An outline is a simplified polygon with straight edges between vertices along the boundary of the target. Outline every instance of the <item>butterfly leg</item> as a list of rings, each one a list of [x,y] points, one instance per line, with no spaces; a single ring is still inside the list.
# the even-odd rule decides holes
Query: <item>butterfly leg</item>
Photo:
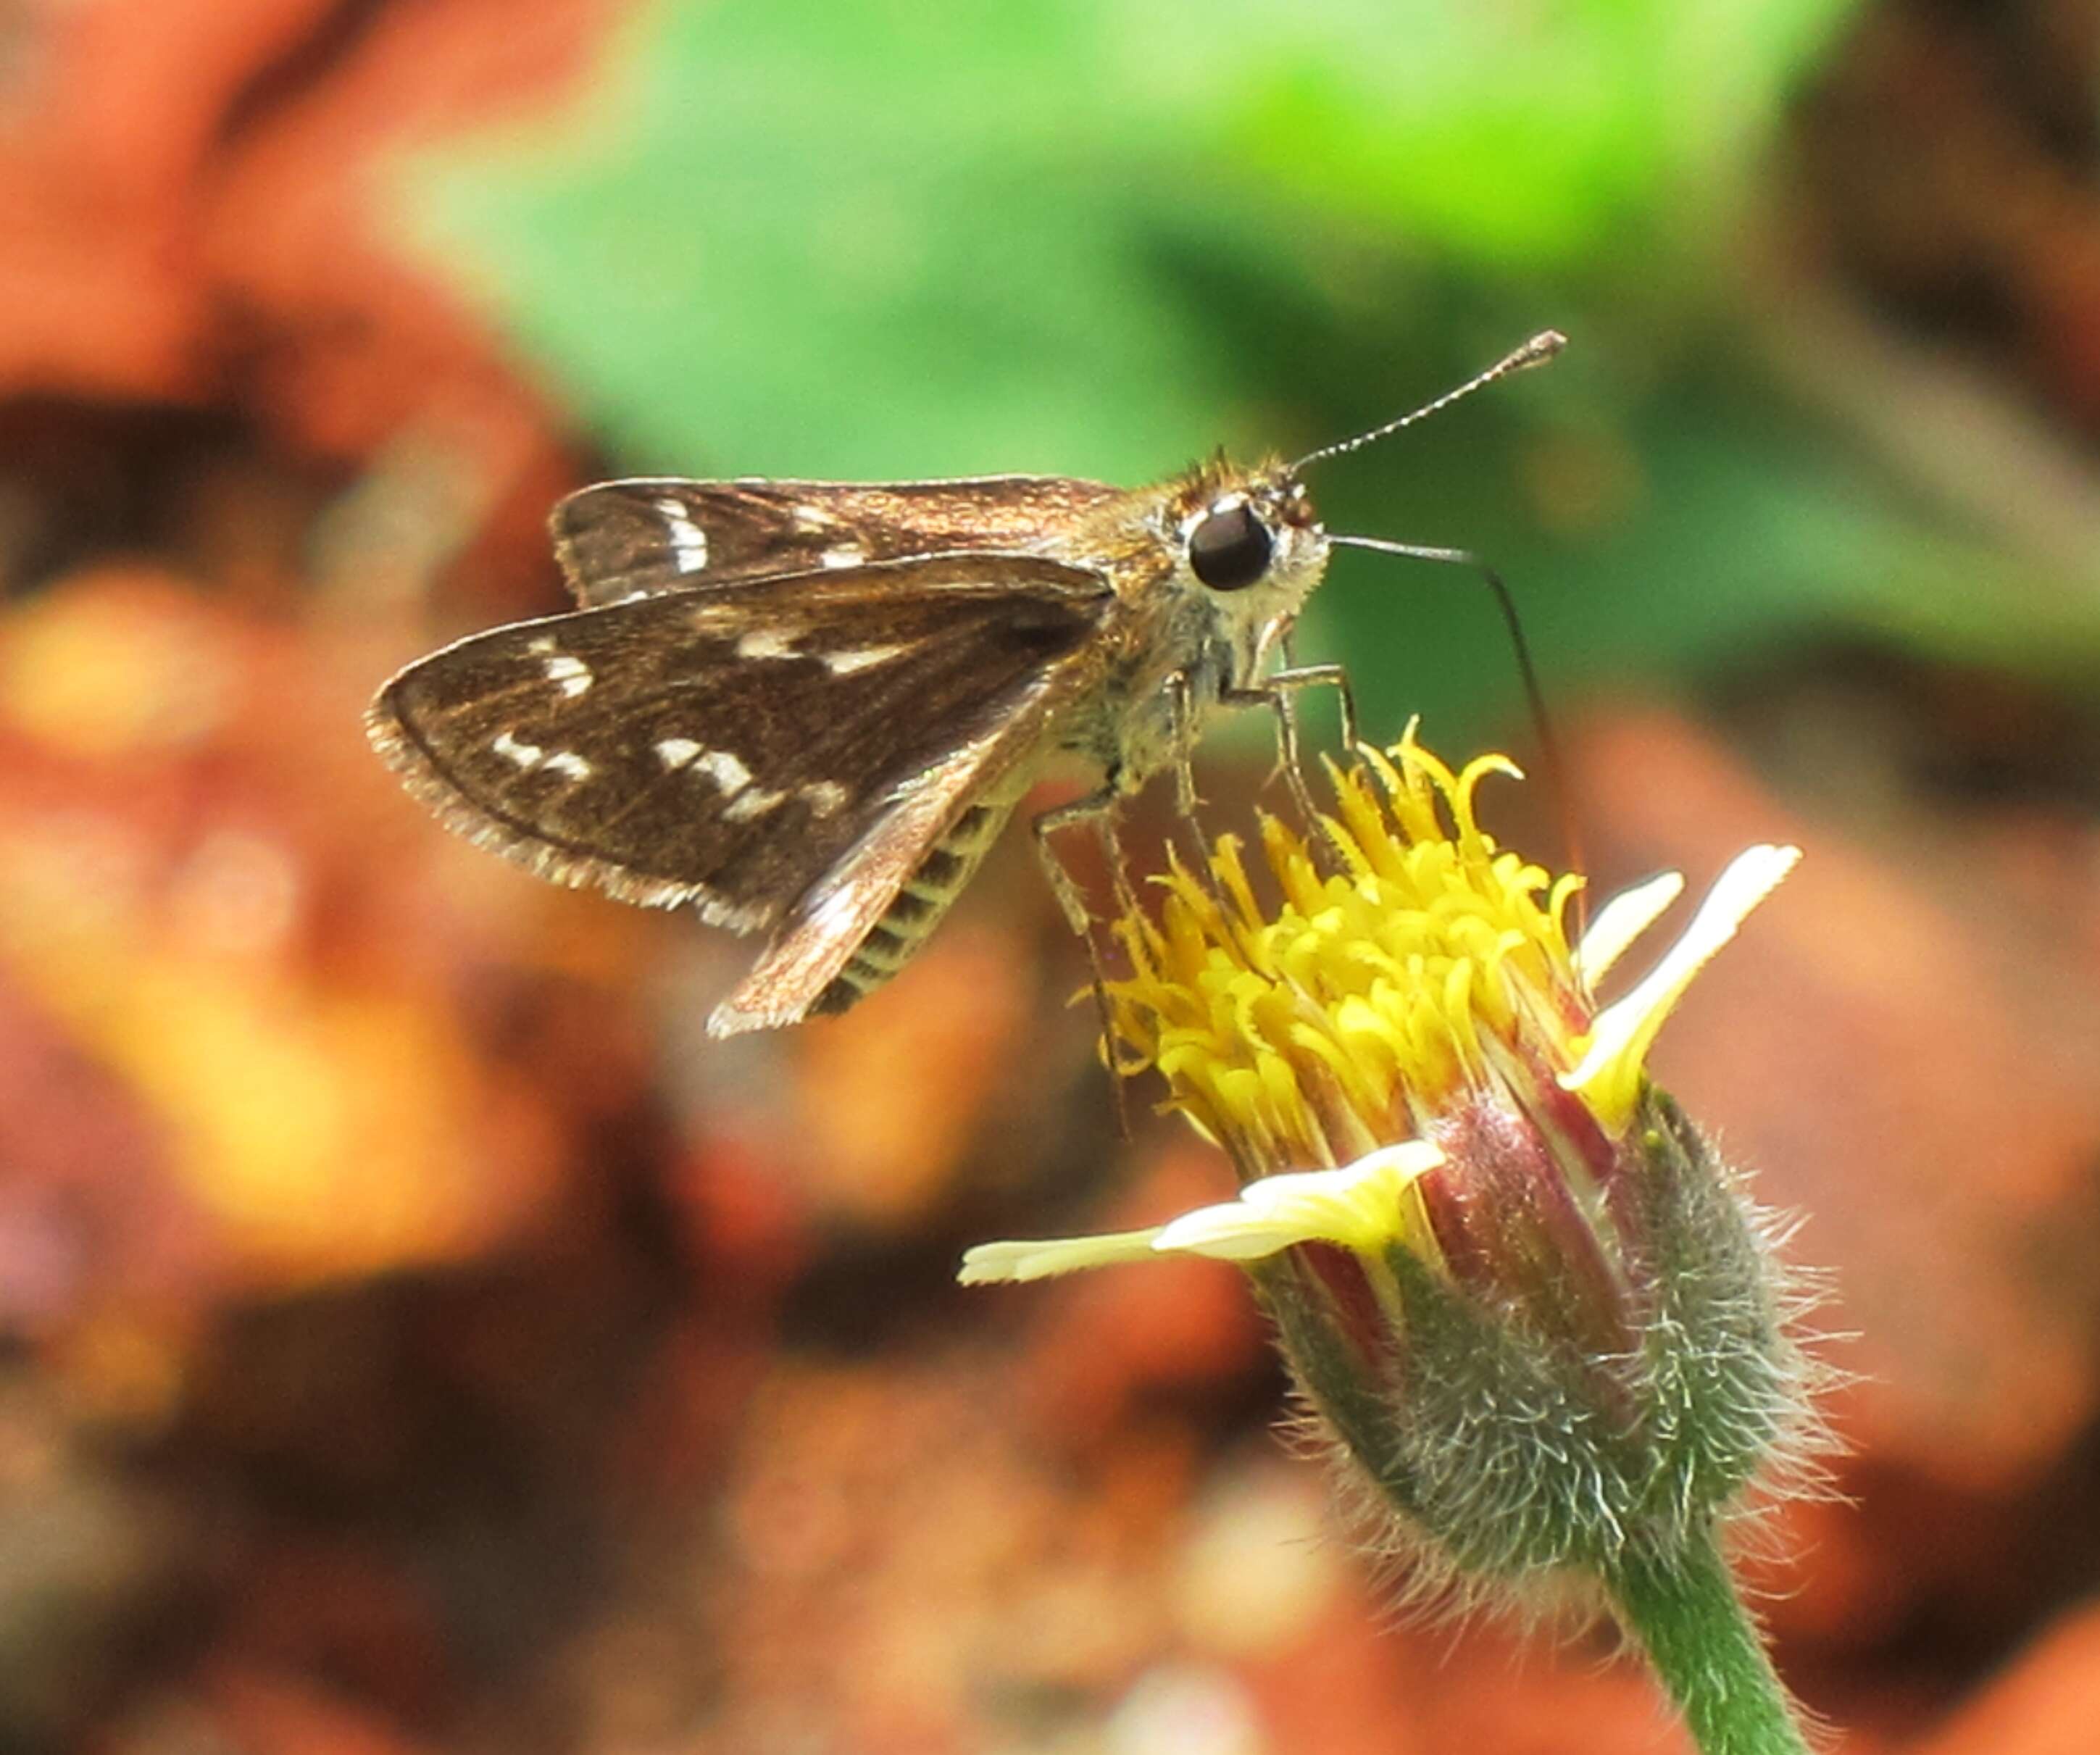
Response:
[[[1081,889],[1056,850],[1051,838],[1066,829],[1084,822],[1094,828],[1110,869],[1118,911],[1133,915],[1138,906],[1126,871],[1115,814],[1122,793],[1113,780],[1080,798],[1039,814],[1030,824],[1039,857],[1061,910],[1075,934],[1091,941],[1093,916]]]
[[[1310,686],[1334,686],[1339,692],[1344,749],[1352,756],[1358,745],[1358,723],[1352,692],[1344,668],[1335,663],[1279,668],[1255,686],[1226,690],[1221,699],[1228,705],[1265,707],[1274,714],[1277,724],[1278,763],[1303,820],[1310,827],[1321,821],[1304,778],[1296,703],[1297,692]]]
[[[1353,691],[1344,667],[1337,663],[1300,666],[1295,662],[1290,632],[1286,630],[1279,642],[1282,666],[1267,679],[1273,685],[1282,685],[1288,693],[1311,684],[1328,683],[1336,688],[1340,712],[1342,741],[1345,756],[1353,757],[1361,741],[1360,725]]]
[[[1118,1053],[1100,948],[1094,933],[1094,918],[1079,884],[1057,853],[1052,838],[1062,830],[1083,822],[1094,827],[1110,865],[1118,906],[1126,918],[1135,918],[1137,905],[1125,871],[1114,813],[1122,795],[1113,780],[1079,799],[1039,814],[1030,824],[1038,856],[1058,904],[1073,932],[1086,944],[1092,970],[1091,986],[1097,1014],[1103,1052],[1111,1071],[1122,1074],[1127,1071]],[[1128,1118],[1122,1110],[1118,1083],[1118,1124],[1126,1140],[1130,1136]]]
[[[1278,718],[1276,758],[1261,787],[1264,792],[1282,778],[1289,783],[1290,774],[1299,766],[1296,753],[1299,747],[1295,693],[1287,692],[1281,697],[1272,697],[1271,704]],[[1286,624],[1278,636],[1277,645],[1281,660],[1280,669],[1286,673],[1296,668],[1294,646],[1294,624]]]
[[[1174,767],[1177,809],[1193,826],[1202,804],[1194,780],[1191,756],[1198,731],[1191,680],[1186,672],[1176,672],[1168,677],[1165,685],[1169,700],[1171,745],[1176,752]]]
[[[1176,753],[1174,766],[1177,814],[1188,828],[1194,844],[1193,874],[1222,911],[1229,912],[1226,897],[1211,863],[1211,850],[1205,836],[1199,814],[1202,801],[1196,787],[1191,757],[1198,730],[1191,681],[1185,672],[1170,676],[1167,684],[1171,715],[1171,740]]]

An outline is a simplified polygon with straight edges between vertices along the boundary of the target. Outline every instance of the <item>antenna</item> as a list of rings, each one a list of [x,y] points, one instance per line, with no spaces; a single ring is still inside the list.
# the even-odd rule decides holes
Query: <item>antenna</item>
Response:
[[[1290,465],[1289,474],[1294,477],[1312,463],[1361,449],[1432,416],[1480,389],[1502,378],[1550,360],[1567,345],[1567,337],[1559,331],[1549,329],[1542,332],[1471,379],[1413,412],[1361,434],[1315,449]]]
[[[1485,580],[1496,599],[1515,653],[1534,734],[1538,743],[1546,784],[1560,803],[1568,870],[1579,873],[1586,870],[1579,828],[1575,819],[1566,769],[1528,642],[1509,590],[1497,571],[1467,550],[1405,544],[1380,538],[1330,534],[1330,543],[1403,558],[1457,566],[1474,571]],[[1586,922],[1585,897],[1579,891],[1575,899],[1578,933]]]

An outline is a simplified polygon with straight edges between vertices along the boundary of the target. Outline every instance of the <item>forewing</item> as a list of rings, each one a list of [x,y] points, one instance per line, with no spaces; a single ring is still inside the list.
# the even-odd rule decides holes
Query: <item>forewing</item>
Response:
[[[572,594],[584,608],[616,602],[637,596],[938,553],[1034,549],[1116,492],[1103,484],[1065,478],[1008,476],[954,481],[867,484],[768,480],[695,481],[674,477],[613,481],[585,488],[558,503],[549,520],[555,551]]]
[[[954,774],[959,751],[1017,749],[1008,737],[1042,738],[1048,715],[1084,667],[1084,650],[1111,600],[1099,575],[1031,557],[957,555],[664,594],[512,625],[462,641],[408,668],[384,686],[367,717],[374,746],[452,827],[548,877],[649,905],[692,902],[708,920],[743,931],[775,925],[885,818],[918,825],[929,775]]]

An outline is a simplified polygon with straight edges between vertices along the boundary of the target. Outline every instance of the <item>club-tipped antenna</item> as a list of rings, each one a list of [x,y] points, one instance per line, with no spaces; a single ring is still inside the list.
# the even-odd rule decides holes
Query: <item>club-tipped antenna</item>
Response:
[[[1467,550],[1404,544],[1380,538],[1332,534],[1329,540],[1334,544],[1404,558],[1459,567],[1474,571],[1485,581],[1496,601],[1515,655],[1547,787],[1559,801],[1568,870],[1580,873],[1586,869],[1579,827],[1575,818],[1567,771],[1531,651],[1511,595],[1499,573]],[[1579,891],[1575,899],[1577,933],[1586,922],[1586,901]]]
[[[1551,359],[1567,345],[1567,337],[1560,331],[1549,329],[1542,332],[1471,379],[1410,412],[1361,434],[1317,448],[1291,464],[1289,472],[1295,476],[1312,463],[1363,448],[1425,419],[1496,381]]]

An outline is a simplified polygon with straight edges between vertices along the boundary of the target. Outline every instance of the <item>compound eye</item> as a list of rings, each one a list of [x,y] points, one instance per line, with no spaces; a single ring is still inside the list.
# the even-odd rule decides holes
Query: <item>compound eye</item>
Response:
[[[1271,533],[1248,505],[1243,503],[1208,514],[1194,528],[1189,540],[1189,564],[1201,583],[1220,591],[1238,590],[1257,582],[1268,569],[1274,546]]]

